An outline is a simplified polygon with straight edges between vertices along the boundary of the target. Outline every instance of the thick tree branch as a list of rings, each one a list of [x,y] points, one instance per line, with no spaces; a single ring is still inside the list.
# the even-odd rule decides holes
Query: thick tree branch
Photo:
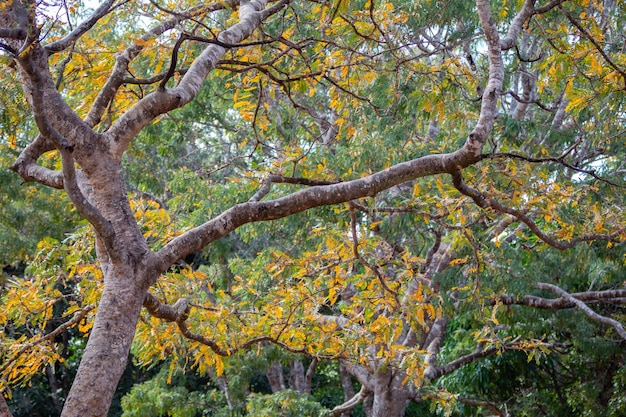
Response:
[[[9,409],[5,399],[4,394],[3,392],[0,392],[0,417],[13,417],[13,416]]]
[[[157,298],[151,294],[147,292],[143,305],[150,314],[151,315],[169,322],[174,322],[183,321],[187,319],[189,312],[189,301],[185,298],[181,298],[173,305],[164,304],[159,302]]]
[[[29,144],[21,153],[15,162],[10,168],[17,173],[26,181],[31,181],[57,189],[63,189],[63,175],[61,171],[52,170],[36,164],[37,159],[45,153],[56,149],[51,142],[47,140],[40,134],[36,139]]]
[[[445,336],[445,333],[448,320],[445,318],[441,317],[436,319],[428,334],[427,340],[425,341],[424,346],[426,351],[426,355],[425,359],[426,367],[424,371],[424,376],[432,380],[436,378],[431,375],[436,375],[437,363],[437,357]]]
[[[582,301],[555,285],[546,283],[538,283],[534,285],[540,289],[549,290],[572,303],[586,315],[593,320],[612,327],[615,329],[622,339],[626,340],[626,331],[620,322],[611,318],[599,314],[594,311]]]
[[[526,23],[533,15],[535,11],[534,7],[536,0],[525,0],[521,10],[514,18],[505,37],[500,42],[500,48],[503,50],[507,50],[514,47],[521,30]]]
[[[465,166],[478,160],[482,149],[493,126],[497,113],[497,103],[501,94],[502,85],[504,77],[504,67],[500,45],[500,38],[492,16],[488,0],[477,0],[476,2],[480,23],[484,32],[487,44],[489,68],[489,76],[482,98],[479,118],[473,130],[462,148],[448,157],[446,163],[447,168],[450,173],[459,166]]]
[[[55,148],[60,152],[62,161],[63,181],[63,187],[81,215],[91,223],[108,248],[114,248],[113,242],[114,232],[112,226],[92,204],[83,195],[77,182],[73,156],[74,146],[60,133],[51,125],[47,118],[44,94],[45,84],[35,65],[34,60],[30,57],[25,57],[24,68],[31,78],[32,86],[31,92],[32,96],[31,103],[35,120],[42,137],[53,143]]]
[[[214,241],[228,234],[244,224],[248,223],[278,219],[316,207],[337,204],[368,196],[372,196],[393,186],[411,179],[445,172],[443,165],[443,155],[428,155],[415,160],[399,164],[382,171],[360,179],[322,186],[312,187],[275,200],[241,203],[227,210],[220,215],[200,226],[190,230],[170,242],[157,253],[160,264],[157,269],[164,271],[177,260],[204,247]]]
[[[11,2],[4,2],[2,11],[0,9],[0,38],[7,39],[7,44],[2,43],[2,47],[14,55],[17,55],[20,43],[26,39],[28,35],[28,29],[30,24],[30,20],[28,10],[18,1],[13,1]],[[1,27],[5,24],[12,27]]]
[[[83,194],[77,182],[73,156],[71,151],[67,150],[60,150],[62,158],[62,163],[64,179],[64,189],[77,209],[80,214],[92,224],[96,232],[105,244],[108,249],[115,248],[114,237],[115,233],[110,222],[103,217],[96,207],[92,205],[89,201]],[[113,259],[116,252],[113,250]]]
[[[549,310],[567,309],[577,307],[570,299],[563,297],[552,299],[548,299],[541,297],[530,295],[526,295],[520,298],[512,295],[502,295],[495,298],[493,303],[500,302],[504,305],[520,305]],[[574,293],[569,294],[571,297],[584,303],[591,303],[602,302],[621,305],[626,304],[626,290],[607,290],[605,291],[593,291]]]
[[[317,186],[334,184],[339,181],[328,181],[314,180],[298,177],[289,177],[278,175],[268,175],[263,179],[261,188],[247,201],[252,202],[259,202],[263,197],[269,193],[272,184],[277,183],[283,183],[308,186]]]

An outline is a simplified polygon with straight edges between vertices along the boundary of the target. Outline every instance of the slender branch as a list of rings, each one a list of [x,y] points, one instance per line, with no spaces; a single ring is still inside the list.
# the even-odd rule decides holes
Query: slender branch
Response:
[[[381,273],[379,269],[376,265],[371,264],[361,256],[358,247],[359,247],[358,234],[356,228],[356,218],[354,205],[350,204],[350,218],[351,230],[353,249],[353,253],[356,259],[360,261],[365,267],[374,273],[381,285],[384,291],[386,291],[391,294],[396,302],[396,305],[400,306],[400,302],[398,297],[398,293],[390,288],[385,281],[385,277]]]
[[[459,170],[452,174],[453,183],[455,187],[463,194],[470,197],[478,206],[485,209],[490,208],[498,212],[505,213],[513,216],[528,226],[529,229],[540,239],[549,245],[557,249],[562,250],[568,249],[573,247],[580,243],[599,240],[608,241],[614,241],[620,235],[621,231],[618,231],[612,234],[595,234],[574,238],[568,241],[560,241],[550,236],[543,232],[530,216],[521,211],[503,205],[494,198],[487,198],[477,190],[466,185],[463,181],[461,171]]]
[[[434,368],[431,368],[429,374],[425,376],[432,380],[434,380],[442,376],[447,375],[462,367],[472,363],[479,359],[501,352],[511,350],[523,350],[523,347],[517,339],[508,343],[502,344],[498,346],[491,346],[484,348],[484,343],[479,343],[476,348],[472,353],[462,356],[452,361],[445,365]],[[562,346],[561,344],[544,344],[547,346],[555,347]]]
[[[535,9],[534,14],[541,14],[545,13],[567,1],[568,0],[552,0],[552,1],[544,6],[536,8]]]
[[[171,56],[171,60],[170,65],[167,71],[163,77],[158,87],[160,90],[164,90],[168,81],[174,74],[176,69],[178,56],[178,51],[184,41],[184,40],[188,39],[186,34],[182,33],[177,40],[172,50]]]
[[[585,38],[592,43],[595,48],[609,65],[610,66],[621,75],[626,87],[626,71],[617,66],[608,55],[604,51],[602,47],[599,43],[569,12],[561,5],[558,5],[560,9],[567,18],[579,31],[583,36]]]
[[[509,415],[504,413],[495,405],[497,404],[487,401],[474,399],[463,397],[456,397],[456,400],[464,404],[470,405],[474,406],[485,407],[489,408],[495,415],[501,417],[505,417]]]
[[[480,159],[496,159],[507,158],[521,160],[531,163],[538,163],[555,162],[571,170],[589,175],[598,180],[606,183],[612,186],[622,188],[626,188],[626,186],[614,183],[599,176],[595,173],[595,170],[590,170],[579,168],[564,161],[564,159],[569,151],[569,150],[559,157],[554,157],[540,158],[530,157],[513,153],[498,153],[482,154]]]
[[[49,53],[56,53],[64,50],[74,43],[79,38],[90,29],[103,17],[110,13],[114,8],[112,7],[116,0],[105,0],[91,15],[91,16],[84,21],[62,39],[56,41],[44,46],[45,50]]]
[[[525,104],[535,104],[542,109],[547,111],[550,112],[555,112],[558,108],[558,106],[550,107],[547,106],[542,103],[537,99],[530,100],[526,100],[514,92],[509,90],[510,91],[507,91],[503,92],[503,94],[512,96],[517,102]]]
[[[24,353],[38,344],[44,341],[53,339],[67,329],[75,325],[83,319],[89,312],[96,307],[92,305],[88,305],[77,311],[71,319],[61,325],[51,332],[41,336],[25,345],[20,349],[0,367],[0,373],[3,372]]]
[[[538,283],[534,285],[540,289],[550,290],[561,297],[564,298],[573,304],[591,319],[609,326],[613,327],[622,338],[622,339],[626,340],[626,331],[620,322],[611,318],[599,314],[594,311],[586,304],[559,287],[555,285],[546,283]]]

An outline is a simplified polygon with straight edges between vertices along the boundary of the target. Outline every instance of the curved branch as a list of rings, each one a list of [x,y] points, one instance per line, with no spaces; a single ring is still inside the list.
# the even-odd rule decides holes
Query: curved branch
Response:
[[[477,190],[470,187],[465,184],[462,178],[461,171],[459,170],[452,174],[453,184],[461,193],[471,198],[480,207],[485,209],[490,208],[498,212],[511,215],[523,223],[540,239],[547,244],[557,249],[562,250],[568,249],[573,247],[580,243],[599,240],[608,241],[614,241],[620,235],[621,231],[618,231],[612,234],[595,234],[574,238],[568,241],[561,241],[554,238],[543,232],[530,216],[518,210],[503,205],[494,198],[487,198]]]
[[[568,0],[552,0],[552,1],[544,6],[536,8],[534,12],[534,14],[541,14],[545,13],[567,1]]]
[[[22,177],[26,181],[31,181],[57,189],[64,189],[62,172],[46,168],[39,165],[36,162],[39,157],[45,153],[56,149],[51,142],[47,140],[41,135],[40,135],[24,149],[11,167],[11,169]]]
[[[574,308],[576,305],[568,299],[563,297],[552,299],[548,299],[531,295],[526,295],[521,298],[518,298],[512,295],[500,295],[492,301],[493,304],[500,302],[504,305],[520,305],[549,310],[554,310]],[[626,304],[626,290],[607,290],[605,291],[593,291],[574,293],[569,294],[574,298],[584,303],[597,302],[604,302],[622,305]]]
[[[339,405],[330,410],[330,416],[339,416],[342,414],[351,410],[364,400],[370,393],[370,392],[365,385],[362,385],[358,393],[353,396],[353,397],[342,404]]]
[[[159,251],[156,255],[160,264],[158,268],[162,273],[177,260],[204,247],[214,241],[228,234],[244,224],[278,219],[316,207],[337,204],[368,196],[372,196],[394,185],[413,179],[445,172],[443,165],[443,159],[445,155],[429,155],[407,162],[398,164],[382,171],[360,179],[322,186],[317,186],[296,192],[287,196],[273,200],[242,203],[227,210],[218,216],[172,240]]]
[[[545,283],[538,283],[534,285],[540,289],[549,290],[573,304],[591,319],[614,328],[622,339],[626,340],[626,331],[620,322],[609,317],[603,316],[594,311],[582,301],[576,298],[571,294],[570,294],[556,285]]]
[[[516,339],[508,343],[497,346],[490,346],[484,349],[484,343],[478,343],[475,350],[471,353],[460,357],[443,366],[431,368],[428,376],[425,371],[425,376],[431,380],[434,380],[442,376],[447,375],[462,367],[472,363],[479,359],[509,350],[524,350],[524,346]],[[545,343],[542,345],[549,347],[562,347],[562,344],[554,343]]]

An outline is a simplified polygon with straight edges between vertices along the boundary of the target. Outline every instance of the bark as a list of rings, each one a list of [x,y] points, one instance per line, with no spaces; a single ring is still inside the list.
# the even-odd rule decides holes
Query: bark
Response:
[[[272,393],[275,393],[286,389],[286,386],[282,367],[281,363],[273,362],[266,372],[266,376],[271,387]]]
[[[94,324],[75,379],[63,409],[62,417],[97,416],[106,415],[118,383],[125,368],[136,326],[147,288],[136,284],[134,277],[128,278],[117,276],[112,276],[107,279]]]
[[[289,384],[290,388],[303,394],[307,392],[306,390],[305,377],[305,372],[303,364],[301,360],[296,360],[291,362],[289,368]]]
[[[374,375],[373,390],[373,401],[371,414],[367,417],[401,417],[403,416],[410,397],[410,393],[402,382],[402,372],[394,372],[389,369],[384,371],[380,371]]]
[[[546,283],[537,283],[536,287],[540,289],[547,289],[564,298],[579,309],[588,317],[593,320],[613,327],[622,339],[626,340],[626,331],[621,323],[618,321],[609,317],[602,316],[594,311],[582,301],[576,298],[559,287],[555,285]]]
[[[356,401],[362,401],[368,392],[365,389],[364,384],[357,398],[350,375],[347,370],[345,365],[341,362],[339,371],[340,375],[341,383],[344,393],[344,405],[336,407],[332,410],[342,417],[350,417],[350,410],[355,406],[346,409],[346,405],[352,405],[351,401],[356,398],[355,402]]]
[[[0,393],[0,417],[13,417],[11,412],[10,411],[6,402],[6,400],[3,393]]]
[[[308,368],[305,370],[302,360],[295,360],[289,364],[289,384],[290,388],[302,394],[311,394],[312,390],[312,381],[315,368],[317,364],[317,360],[313,359]]]

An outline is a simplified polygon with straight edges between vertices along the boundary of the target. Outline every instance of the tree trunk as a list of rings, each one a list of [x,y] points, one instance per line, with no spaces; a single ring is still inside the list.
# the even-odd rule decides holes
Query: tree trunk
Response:
[[[409,397],[409,391],[406,386],[402,386],[402,376],[388,370],[386,371],[377,373],[375,376],[372,407],[371,412],[367,417],[403,417],[405,412]]]
[[[118,383],[125,368],[136,326],[147,288],[136,283],[143,281],[116,276],[112,276],[105,280],[105,287],[92,330],[75,379],[65,404],[61,417],[89,417],[106,416]]]
[[[290,388],[303,394],[307,392],[307,389],[305,381],[305,372],[303,364],[301,360],[295,360],[290,363],[289,370],[289,384]]]
[[[398,391],[388,390],[378,394],[374,394],[371,412],[367,417],[403,417],[404,415],[408,400],[404,392]]]
[[[341,382],[344,393],[344,401],[347,401],[354,397],[356,393],[355,392],[354,387],[352,383],[351,377],[343,362],[340,362],[340,366],[339,371]],[[339,417],[350,417],[351,413],[352,412],[348,411],[344,413]]]
[[[271,387],[272,393],[275,393],[286,389],[286,386],[282,366],[279,362],[273,362],[266,372],[266,376]]]

